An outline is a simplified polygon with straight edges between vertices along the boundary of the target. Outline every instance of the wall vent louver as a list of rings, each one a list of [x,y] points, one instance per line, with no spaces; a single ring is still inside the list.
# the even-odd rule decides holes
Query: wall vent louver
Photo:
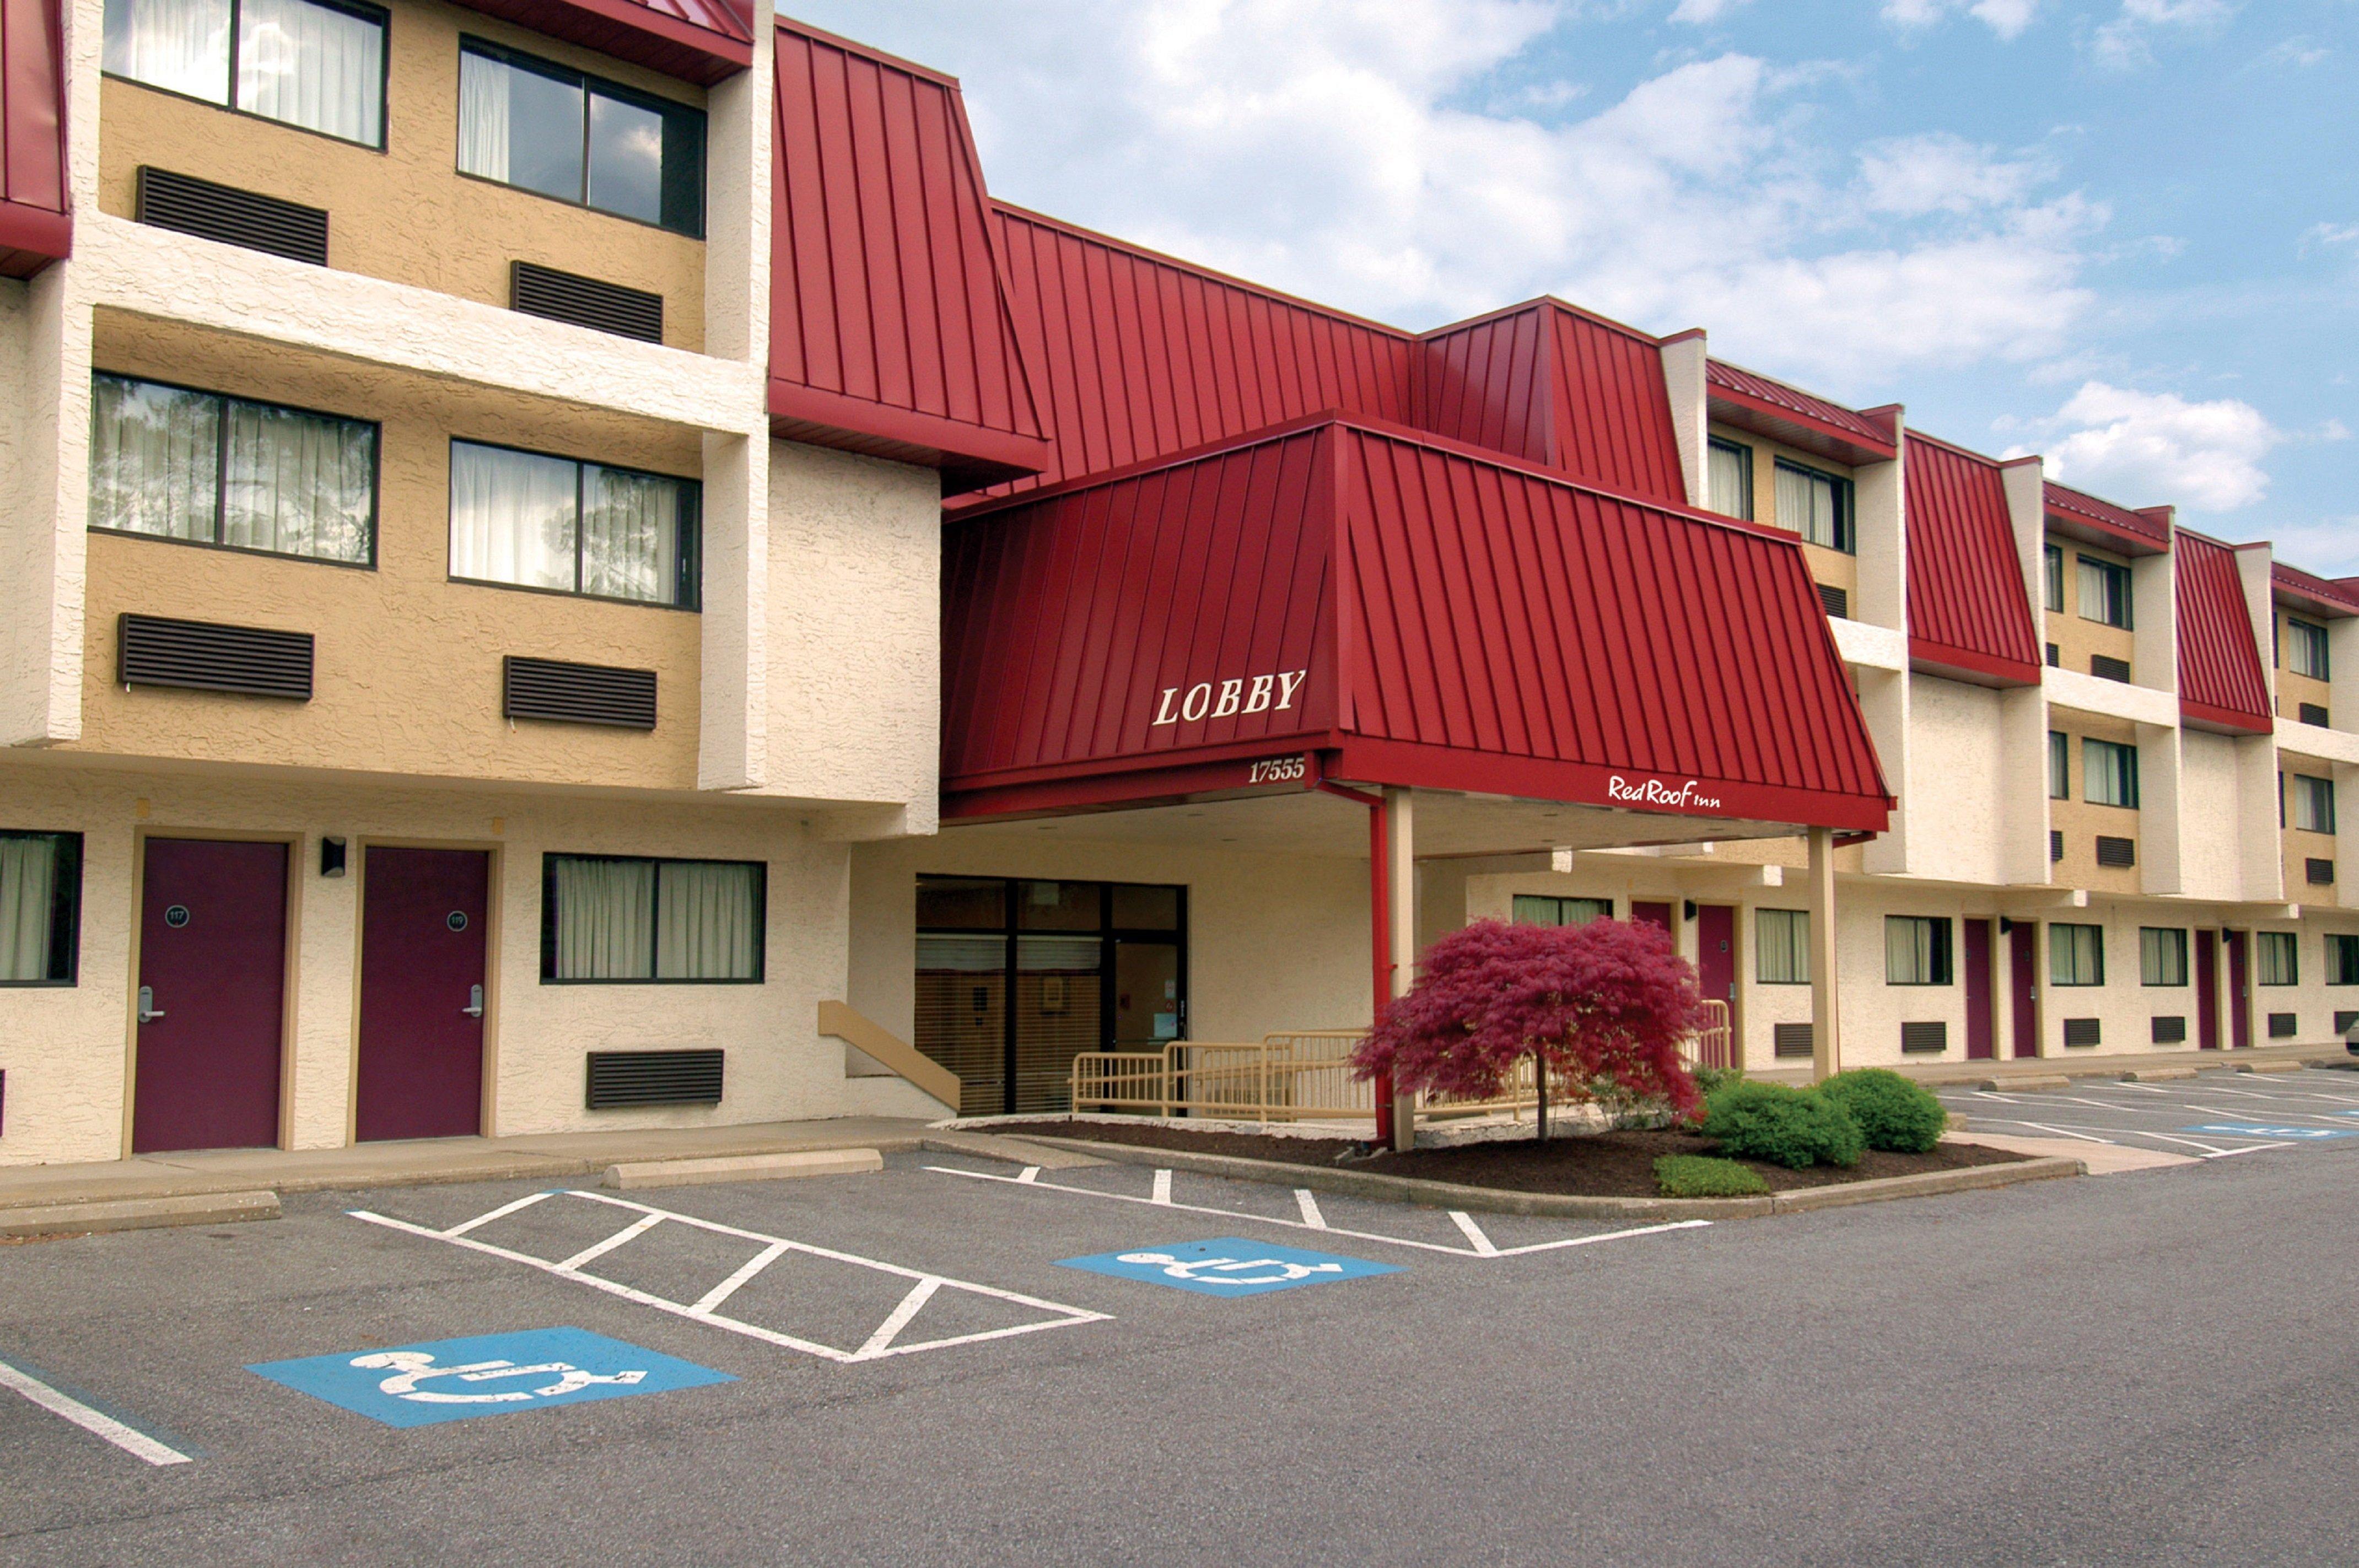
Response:
[[[2127,661],[2109,656],[2093,655],[2091,659],[2091,673],[2095,677],[2122,683],[2128,683],[2131,680],[2131,666]]]
[[[1781,1058],[1810,1057],[1813,1051],[1813,1025],[1806,1023],[1779,1023],[1773,1026],[1773,1048],[1775,1055]]]
[[[512,268],[512,308],[517,311],[659,344],[663,339],[663,296],[517,260]]]
[[[1908,1053],[1938,1053],[1947,1049],[1947,1021],[1929,1021],[1903,1022],[1901,1026],[1901,1050]]]
[[[1848,591],[1838,585],[1818,583],[1817,590],[1826,615],[1835,618],[1849,618],[1848,603]]]
[[[2359,1025],[2359,1010],[2338,1010],[2333,1015],[2335,1033],[2339,1036],[2347,1035],[2355,1025]]]
[[[2095,858],[2097,866],[2110,867],[2134,867],[2136,864],[2135,841],[2125,837],[2098,835],[2095,839]]]
[[[2049,856],[2051,863],[2060,862],[2063,856],[2063,834],[2061,830],[2051,830],[2049,835]]]
[[[2305,857],[2305,874],[2308,884],[2315,886],[2332,886],[2335,880],[2335,863],[2332,858]]]
[[[2101,1043],[2101,1021],[2096,1018],[2068,1018],[2062,1019],[2062,1031],[2063,1044],[2068,1047],[2093,1047]]]
[[[2330,727],[2331,722],[2330,711],[2326,706],[2307,702],[2299,703],[2299,722],[2304,724],[2321,727]]]
[[[320,266],[327,265],[329,213],[322,210],[143,165],[138,169],[136,213],[137,222]]]
[[[313,695],[314,638],[311,634],[221,625],[126,614],[118,620],[118,678],[121,684],[181,688],[307,701]]]
[[[2274,1012],[2267,1015],[2267,1036],[2272,1039],[2290,1039],[2295,1037],[2298,1031],[2297,1015],[2290,1012]]]
[[[653,730],[657,724],[657,676],[655,671],[511,656],[504,660],[504,715],[511,719],[528,719]]]
[[[587,1053],[586,1108],[592,1109],[664,1105],[719,1104],[723,1097],[724,1051],[720,1049],[593,1052]]]
[[[2157,1044],[2181,1044],[2187,1038],[2186,1018],[2182,1015],[2158,1015],[2151,1018],[2151,1042]]]

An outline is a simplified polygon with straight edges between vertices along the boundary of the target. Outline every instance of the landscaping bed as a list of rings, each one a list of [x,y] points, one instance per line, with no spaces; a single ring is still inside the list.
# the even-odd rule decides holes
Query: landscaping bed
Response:
[[[1375,1173],[1516,1192],[1586,1196],[1653,1198],[1658,1194],[1654,1161],[1664,1155],[1719,1155],[1719,1142],[1691,1130],[1629,1129],[1536,1141],[1485,1142],[1408,1152],[1368,1152],[1368,1146],[1353,1140],[1194,1129],[1146,1123],[1052,1118],[992,1126],[993,1133],[1065,1138]],[[1797,1170],[1757,1160],[1737,1162],[1758,1174],[1772,1192],[2021,1161],[2026,1156],[1974,1145],[1941,1143],[1921,1155],[1870,1149],[1851,1167],[1815,1165]]]

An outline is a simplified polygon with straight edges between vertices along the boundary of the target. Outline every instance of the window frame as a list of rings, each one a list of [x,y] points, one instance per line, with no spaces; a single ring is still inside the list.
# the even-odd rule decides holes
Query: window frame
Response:
[[[472,52],[506,66],[580,86],[583,93],[582,196],[576,200],[469,171],[457,165],[458,103],[453,104],[453,172],[460,178],[538,198],[701,243],[708,238],[711,218],[711,107],[667,97],[462,31],[459,38],[459,56]],[[697,220],[693,229],[681,229],[590,203],[591,98],[593,93],[657,114],[692,112],[702,125],[699,153]]]
[[[1756,962],[1756,984],[1763,985],[1808,985],[1811,984],[1808,910],[1756,906],[1755,951]],[[1772,948],[1764,937],[1764,923],[1772,916],[1786,921],[1798,922],[1803,938],[1795,951],[1799,953],[1798,976],[1773,979],[1765,971],[1765,962]]]
[[[2105,927],[2101,923],[2079,922],[2049,922],[2049,985],[2056,987],[2075,988],[2102,987],[2105,985]],[[2093,959],[2093,978],[2060,978],[2058,964],[2060,948],[2057,936],[2063,932],[2076,933],[2069,940],[2075,955],[2074,974],[2079,974],[2077,960],[2082,933],[2090,933],[2088,940],[2090,953]]]
[[[2065,570],[2065,553],[2060,545],[2045,541],[2042,546],[2045,597],[2045,608],[2050,612],[2060,614],[2066,611]]]
[[[2253,982],[2256,986],[2290,987],[2299,985],[2299,937],[2297,932],[2263,930],[2253,932]],[[2274,967],[2272,962],[2264,956],[2270,953],[2284,958],[2283,977],[2268,978]]]
[[[2071,735],[2067,732],[2049,730],[2049,799],[2052,800],[2071,800]]]
[[[2295,831],[2331,835],[2337,833],[2338,806],[2333,779],[2296,773],[2292,776],[2294,808],[2292,826]],[[2321,799],[2324,804],[2323,825],[2315,825],[2315,814],[2312,809]],[[2305,822],[2304,817],[2312,817],[2312,822]]]
[[[382,494],[385,461],[383,422],[294,404],[269,401],[185,384],[92,368],[92,386],[101,377],[213,398],[222,406],[216,430],[212,540],[190,539],[88,523],[89,499],[85,498],[85,531],[117,538],[373,572],[377,569],[381,541]],[[368,519],[369,552],[364,561],[276,550],[221,542],[226,516],[228,418],[227,406],[234,403],[368,428],[373,442]],[[96,400],[93,395],[92,421],[96,419]]]
[[[2324,970],[2323,984],[2329,985],[2359,985],[2359,934],[2329,932],[2324,934]]]
[[[1739,458],[1739,470],[1741,477],[1743,510],[1737,513],[1723,512],[1723,516],[1734,516],[1747,521],[1755,520],[1756,513],[1755,495],[1755,452],[1753,447],[1730,438],[1717,435],[1707,435],[1707,484],[1710,476],[1710,452],[1716,451],[1733,453]]]
[[[1833,491],[1835,516],[1835,543],[1829,545],[1809,539],[1799,528],[1788,526],[1781,516],[1776,526],[1815,546],[1856,556],[1855,500],[1853,480],[1778,454],[1773,458],[1773,485],[1776,473],[1789,472],[1831,484]]]
[[[2089,615],[2076,602],[2075,610],[2081,619],[2123,630],[2134,630],[2134,581],[2130,567],[2076,550],[2076,601],[2079,596],[2078,588],[2088,581],[2089,574],[2093,572],[2109,584],[2117,583],[2119,588],[2118,604],[2120,618]]]
[[[1946,916],[1889,915],[1886,917],[1886,985],[1891,986],[1948,986],[1955,984],[1955,947],[1954,920]],[[1894,922],[1930,926],[1938,933],[1929,953],[1929,962],[1938,973],[1935,977],[1916,979],[1897,979],[1893,977],[1891,961],[1891,934]]]
[[[2294,635],[2287,638],[2288,656],[2283,667],[2289,672],[2305,678],[2324,681],[2331,681],[2331,659],[2327,627],[2288,613],[2285,617],[2286,626]],[[2314,648],[2317,657],[2315,670],[2302,668],[2301,649]]]
[[[54,971],[62,956],[64,974],[38,979],[0,979],[0,989],[71,989],[79,986],[79,941],[83,901],[84,834],[80,831],[0,828],[0,838],[44,838],[57,842],[59,860],[50,914],[51,966]]]
[[[540,887],[540,984],[544,985],[759,985],[766,983],[767,893],[767,861],[706,856],[666,856],[543,851]],[[657,867],[650,908],[650,974],[643,977],[560,977],[556,975],[558,908],[555,865],[558,860],[643,864]],[[751,977],[667,977],[652,973],[660,950],[662,880],[659,868],[665,865],[745,866],[754,866],[755,973]]]
[[[391,11],[364,0],[305,0],[309,4],[375,24],[380,32],[377,137],[374,143],[348,138],[245,108],[237,105],[238,56],[244,0],[229,0],[226,78],[228,84],[228,100],[219,101],[102,69],[102,78],[124,82],[190,103],[201,104],[266,124],[328,140],[337,146],[357,147],[385,156],[389,150],[391,31]]]
[[[2190,937],[2187,928],[2166,928],[2140,927],[2140,961],[2142,987],[2180,988],[2190,985]],[[2158,956],[2175,958],[2176,978],[2154,978],[2158,967],[2169,969],[2170,964],[2158,965],[2149,961]],[[2173,938],[2176,944],[2153,942],[2151,938]]]
[[[1542,922],[1517,920],[1515,915],[1515,903],[1524,899],[1546,899],[1557,905],[1558,919],[1549,924],[1563,928],[1568,924],[1563,918],[1566,904],[1581,903],[1602,906],[1602,909],[1579,924],[1584,925],[1598,920],[1614,920],[1615,900],[1611,898],[1545,894],[1515,893],[1510,895],[1510,923],[1537,925]]]
[[[2111,741],[2093,736],[2082,736],[2082,800],[2087,803],[2124,810],[2139,810],[2141,794],[2137,747],[2133,744]],[[2093,747],[2105,747],[2109,753],[2125,755],[2128,760],[2126,770],[2120,777],[2126,781],[2125,800],[2099,800],[2092,791],[2092,781],[2095,777],[2113,778],[2114,770],[2109,766],[2102,769],[2092,767]]]
[[[702,480],[551,452],[453,435],[446,441],[445,505],[445,576],[449,583],[645,608],[701,614]],[[460,444],[571,463],[575,466],[574,560],[576,588],[567,589],[458,575],[452,557],[452,530],[455,516],[450,499],[456,464],[449,460],[449,451]],[[582,521],[583,509],[583,470],[592,465],[616,473],[667,481],[687,487],[687,502],[680,525],[682,539],[677,549],[681,570],[689,573],[694,588],[689,602],[647,600],[587,593],[579,588],[582,578]]]

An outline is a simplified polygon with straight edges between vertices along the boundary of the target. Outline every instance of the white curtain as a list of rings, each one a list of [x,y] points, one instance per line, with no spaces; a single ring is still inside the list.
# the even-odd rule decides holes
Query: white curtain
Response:
[[[36,981],[49,978],[51,922],[56,879],[57,840],[45,835],[0,837],[0,981]]]
[[[749,980],[760,974],[758,945],[760,929],[756,867],[750,864],[665,863],[660,866],[657,942],[657,975],[663,979]]]
[[[1709,495],[1712,509],[1723,515],[1751,519],[1752,512],[1747,468],[1750,453],[1743,450],[1714,446],[1709,449],[1708,459]]]
[[[1807,984],[1810,980],[1808,912],[1766,909],[1756,912],[1757,977],[1765,984]]]
[[[218,482],[220,400],[206,395],[104,376],[94,377],[88,525],[205,543],[213,541]]]
[[[382,141],[384,31],[378,23],[300,0],[242,0],[239,11],[237,107],[258,114],[341,138],[376,147]]]
[[[591,594],[669,604],[678,598],[678,562],[681,485],[674,481],[584,464],[582,478],[582,592]]]
[[[228,102],[230,0],[106,0],[103,23],[103,69],[107,72],[219,103]]]
[[[234,546],[351,562],[370,561],[375,430],[356,422],[240,402],[229,404],[221,542]]]
[[[506,63],[467,50],[461,53],[459,131],[457,165],[461,172],[504,182],[509,180],[510,69]]]
[[[1930,984],[1935,979],[1935,934],[1938,922],[1929,920],[1888,916],[1886,922],[1887,952],[1887,984]]]
[[[577,463],[453,441],[451,445],[451,572],[455,577],[570,591],[576,588]]]
[[[1811,542],[1832,548],[1837,545],[1833,485],[1826,479],[1782,465],[1776,471],[1777,524],[1799,533]]]
[[[555,899],[556,979],[652,979],[656,866],[653,862],[556,857],[552,859],[552,895]]]

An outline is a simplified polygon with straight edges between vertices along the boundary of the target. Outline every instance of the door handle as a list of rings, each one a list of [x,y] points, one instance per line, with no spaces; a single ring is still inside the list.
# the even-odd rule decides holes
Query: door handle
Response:
[[[470,986],[470,1004],[462,1009],[462,1013],[472,1018],[479,1019],[484,1016],[484,986],[479,984]]]
[[[142,985],[137,990],[137,1021],[143,1025],[166,1017],[165,1012],[153,1007],[154,997],[153,986]]]

